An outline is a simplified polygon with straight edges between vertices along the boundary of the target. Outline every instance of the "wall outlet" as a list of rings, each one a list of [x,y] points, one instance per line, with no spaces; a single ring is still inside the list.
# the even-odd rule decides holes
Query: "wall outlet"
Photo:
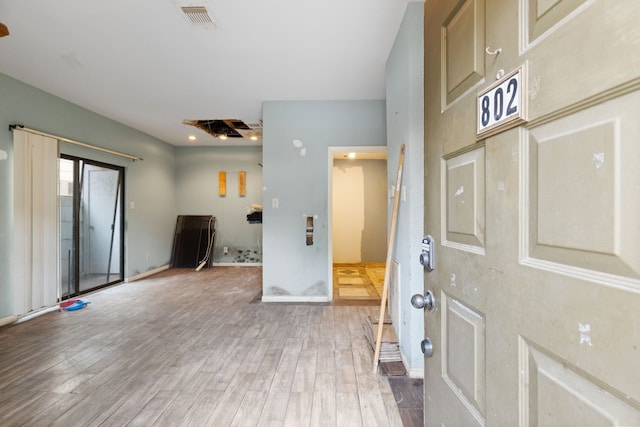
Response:
[[[226,246],[223,247],[223,252],[224,254],[228,254],[229,250],[230,249]]]

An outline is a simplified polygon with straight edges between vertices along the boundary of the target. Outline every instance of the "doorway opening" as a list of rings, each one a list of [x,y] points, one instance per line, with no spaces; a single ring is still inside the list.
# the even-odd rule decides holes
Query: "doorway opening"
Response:
[[[124,281],[124,168],[89,160],[61,154],[59,160],[59,181],[60,277],[63,298],[69,298],[102,287]]]
[[[375,147],[329,147],[329,154],[329,258],[330,298],[334,304],[351,305],[379,305],[384,281],[387,244],[387,172],[386,147]]]

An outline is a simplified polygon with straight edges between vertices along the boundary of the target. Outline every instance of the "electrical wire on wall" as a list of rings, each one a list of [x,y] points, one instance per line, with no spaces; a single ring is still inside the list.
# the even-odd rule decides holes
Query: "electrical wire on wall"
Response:
[[[210,258],[215,235],[214,222],[215,217],[211,216],[209,220],[208,227],[208,238],[207,249],[204,257],[200,262],[195,271],[199,271],[206,265]]]

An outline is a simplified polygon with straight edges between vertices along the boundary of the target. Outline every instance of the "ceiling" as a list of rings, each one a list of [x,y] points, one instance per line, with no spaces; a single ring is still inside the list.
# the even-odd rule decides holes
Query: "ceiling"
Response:
[[[0,0],[0,21],[8,27],[10,35],[0,38],[0,72],[174,145],[258,145],[261,141],[251,141],[245,132],[241,137],[221,140],[183,121],[238,119],[261,134],[262,102],[272,100],[356,100],[385,98],[385,64],[409,0],[222,0],[194,1],[150,0],[111,0],[96,2],[81,0]],[[206,14],[189,19],[182,8],[189,6],[206,7]],[[193,24],[203,16],[211,18],[212,24]],[[188,135],[195,135],[196,141],[189,141]]]

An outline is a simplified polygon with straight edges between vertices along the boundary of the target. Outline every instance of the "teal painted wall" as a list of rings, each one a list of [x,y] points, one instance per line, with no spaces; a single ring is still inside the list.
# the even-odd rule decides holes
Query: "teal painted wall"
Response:
[[[423,2],[413,2],[408,4],[403,20],[387,62],[386,74],[387,124],[388,142],[388,170],[390,183],[395,183],[400,146],[405,143],[405,154],[402,184],[405,188],[406,198],[399,203],[398,218],[393,256],[399,264],[399,278],[400,286],[390,289],[389,309],[408,371],[411,376],[418,377],[423,376],[424,360],[419,344],[424,337],[424,310],[417,310],[410,305],[411,295],[423,292],[424,280],[423,267],[418,263],[421,247],[421,238],[424,233],[424,108],[423,71],[424,67],[423,38]]]
[[[175,223],[175,147],[150,136],[108,119],[0,73],[0,319],[12,315],[12,278],[13,210],[13,137],[8,128],[10,124],[18,123],[30,128],[94,145],[143,157],[144,161],[133,162],[119,157],[65,143],[61,145],[61,152],[125,167],[126,229],[125,254],[125,277],[131,277],[169,263]],[[131,209],[131,202],[135,203],[135,209]]]
[[[250,205],[255,204],[262,205],[262,169],[259,165],[262,161],[262,147],[252,146],[248,147],[177,147],[176,152],[176,171],[177,215],[214,215],[216,219],[216,233],[213,263],[261,262],[262,240],[262,224],[248,224],[246,217]],[[227,172],[227,192],[225,197],[218,195],[218,174],[221,170]],[[246,196],[238,196],[238,174],[241,170],[246,172]],[[230,249],[226,257],[222,251],[225,246]]]
[[[263,296],[285,299],[308,298],[327,299],[329,290],[328,205],[329,147],[350,146],[386,146],[385,100],[364,101],[273,101],[263,103],[264,216],[263,231]],[[306,228],[305,215],[317,216],[314,222],[314,244],[307,247],[305,238]],[[272,207],[276,198],[279,207]]]

